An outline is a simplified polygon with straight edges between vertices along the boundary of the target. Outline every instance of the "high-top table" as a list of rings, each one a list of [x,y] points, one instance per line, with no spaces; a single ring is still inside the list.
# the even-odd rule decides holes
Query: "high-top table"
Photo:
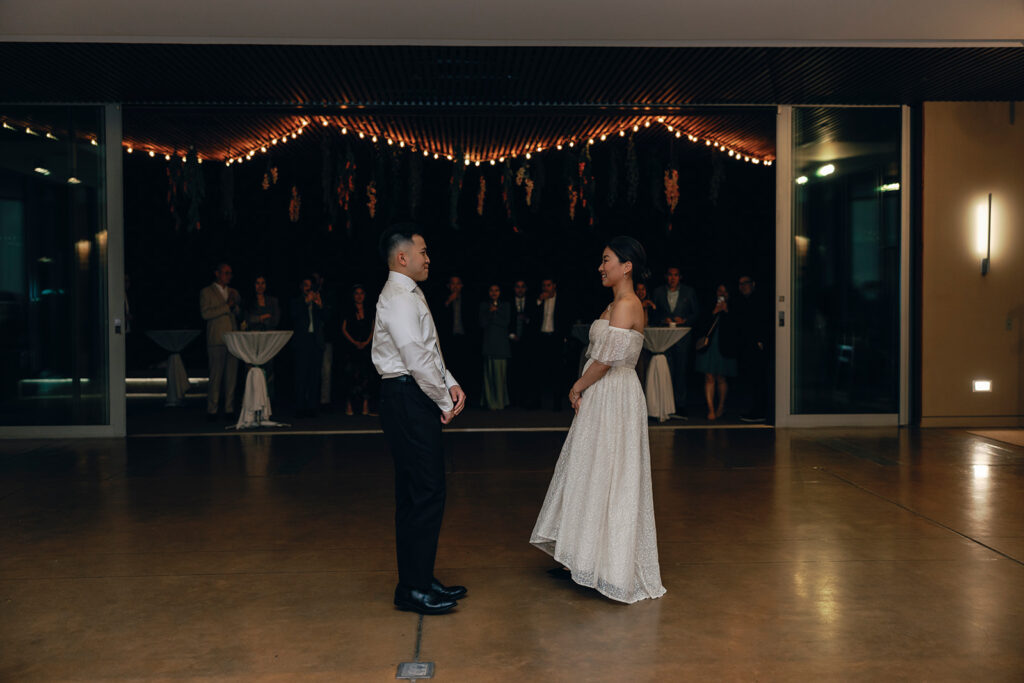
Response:
[[[151,330],[145,334],[169,354],[167,365],[166,399],[165,406],[182,406],[185,394],[190,386],[188,377],[180,354],[194,339],[200,335],[200,330]]]
[[[665,353],[670,348],[681,341],[693,329],[689,327],[646,327],[645,332],[644,347],[652,353],[645,381],[645,392],[649,416],[656,418],[661,422],[668,420],[670,415],[676,412],[671,373]]]
[[[225,344],[229,352],[250,366],[247,376],[242,404],[238,421],[233,428],[239,429],[266,426],[288,426],[287,424],[270,421],[272,413],[263,366],[275,357],[292,337],[293,331],[240,331],[224,333]]]
[[[649,416],[664,422],[676,411],[671,373],[665,353],[670,348],[681,341],[693,329],[689,327],[647,327],[644,331],[644,347],[653,354],[644,381],[644,387]],[[572,336],[585,345],[580,357],[580,373],[585,362],[585,354],[589,339],[590,324],[575,324],[571,331]]]

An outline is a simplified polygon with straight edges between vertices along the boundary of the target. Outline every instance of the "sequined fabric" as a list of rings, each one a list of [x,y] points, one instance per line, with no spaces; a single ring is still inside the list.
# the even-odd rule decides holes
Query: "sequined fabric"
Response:
[[[575,582],[595,589],[609,598],[626,603],[662,596],[666,591],[661,582],[654,515],[645,399],[634,368],[643,345],[643,335],[635,331],[611,327],[607,320],[598,320],[591,324],[587,366],[596,361],[612,366],[605,375],[586,391],[562,449],[530,542],[570,569]]]

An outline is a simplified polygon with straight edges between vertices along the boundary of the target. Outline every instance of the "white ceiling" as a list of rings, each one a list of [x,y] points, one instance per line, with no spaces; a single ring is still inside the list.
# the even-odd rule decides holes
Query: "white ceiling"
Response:
[[[0,0],[0,41],[307,44],[737,46],[858,46],[987,47],[1024,45],[1024,0],[459,0],[253,0],[239,3],[207,0]]]

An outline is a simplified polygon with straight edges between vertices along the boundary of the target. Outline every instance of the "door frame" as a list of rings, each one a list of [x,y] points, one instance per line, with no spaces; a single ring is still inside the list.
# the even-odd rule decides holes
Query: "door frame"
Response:
[[[107,278],[107,313],[106,317],[108,352],[108,423],[101,425],[44,425],[0,427],[0,438],[22,439],[75,438],[113,438],[126,436],[126,410],[124,314],[125,308],[124,279],[124,222],[123,199],[122,107],[117,104],[105,104],[103,120],[105,201],[103,220],[107,235],[106,256]]]
[[[901,106],[901,159],[900,258],[899,351],[898,412],[879,414],[793,414],[792,409],[792,255],[793,233],[793,105],[779,105],[777,109],[776,142],[776,284],[774,317],[775,333],[775,427],[905,426],[910,420],[911,285],[911,186],[911,119],[909,106]],[[842,107],[846,105],[814,105]]]

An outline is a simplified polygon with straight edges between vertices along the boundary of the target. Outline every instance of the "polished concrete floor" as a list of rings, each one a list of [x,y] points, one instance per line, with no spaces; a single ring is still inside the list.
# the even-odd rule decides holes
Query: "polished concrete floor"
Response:
[[[434,661],[439,681],[1024,680],[1024,449],[956,430],[851,430],[652,431],[655,500],[665,598],[626,606],[546,575],[549,559],[526,543],[564,433],[454,433],[447,436],[451,489],[437,568],[442,580],[468,584],[471,593],[451,615],[423,618],[390,607],[394,582],[390,460],[378,435],[245,435],[0,443],[0,681],[114,680],[392,681],[400,661]]]

